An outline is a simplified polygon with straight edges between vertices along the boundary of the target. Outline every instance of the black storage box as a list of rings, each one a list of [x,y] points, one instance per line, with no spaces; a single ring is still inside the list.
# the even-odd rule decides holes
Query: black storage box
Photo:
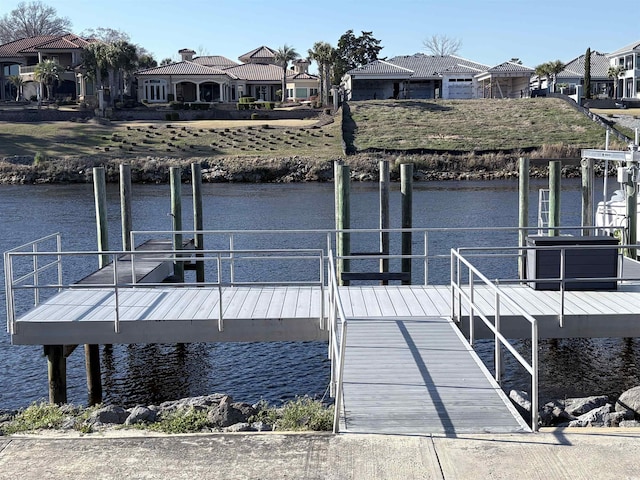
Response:
[[[565,278],[616,278],[618,274],[618,248],[588,248],[589,246],[612,245],[619,245],[618,238],[602,236],[528,236],[527,241],[527,247],[572,246],[577,245],[584,246],[584,248],[575,247],[565,250]],[[537,250],[531,249],[527,251],[526,271],[528,279],[560,278],[560,250],[552,249]],[[617,290],[617,280],[583,281],[565,282],[565,290]],[[530,286],[537,290],[560,290],[560,281],[546,282],[529,282]]]

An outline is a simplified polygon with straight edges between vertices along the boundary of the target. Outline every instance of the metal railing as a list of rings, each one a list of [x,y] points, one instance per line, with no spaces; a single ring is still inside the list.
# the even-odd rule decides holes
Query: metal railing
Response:
[[[339,433],[340,425],[340,412],[343,402],[343,378],[347,331],[347,318],[344,311],[338,287],[339,283],[333,256],[331,251],[328,257],[329,266],[328,283],[328,301],[329,305],[328,312],[329,336],[329,357],[331,361],[331,371],[330,394],[334,399],[334,410],[333,433]]]
[[[222,288],[228,286],[251,286],[304,285],[320,287],[320,328],[324,330],[325,307],[323,299],[325,295],[325,283],[324,272],[325,258],[322,249],[289,249],[177,250],[101,251],[62,251],[60,234],[56,234],[24,245],[4,253],[5,282],[7,305],[7,331],[13,335],[16,331],[16,293],[20,291],[32,291],[34,307],[41,303],[42,291],[54,291],[59,292],[66,289],[112,289],[114,294],[114,331],[119,334],[121,321],[119,296],[121,290],[142,287],[154,287],[171,288],[187,286],[200,287],[215,287],[218,292],[218,330],[224,331],[224,309]],[[283,281],[241,281],[235,280],[233,284],[223,277],[224,263],[250,261],[311,261],[317,264],[317,280]],[[196,256],[198,262],[208,262],[216,264],[216,280],[203,282],[141,283],[136,282],[136,257],[141,257],[146,262],[191,262]],[[111,282],[97,283],[67,282],[63,277],[63,259],[83,256],[96,257],[107,256],[109,260],[108,268],[112,268]],[[43,282],[41,275],[55,267],[57,270],[54,281]],[[38,248],[52,238],[56,238],[56,246],[53,250],[43,251]],[[33,267],[26,272],[24,262],[20,263],[20,273],[17,273],[16,264],[22,259],[31,259]],[[120,273],[127,269],[131,269],[130,281],[122,281]]]
[[[469,316],[469,344],[474,345],[474,323],[476,314],[493,333],[494,337],[494,365],[496,382],[501,383],[502,365],[502,347],[504,346],[531,376],[531,427],[533,431],[538,431],[538,325],[537,320],[506,295],[469,262],[459,251],[451,249],[451,316],[459,322],[461,320],[462,300],[468,302]],[[507,304],[521,314],[531,325],[531,361],[527,361],[516,349],[514,345],[502,335],[500,319],[500,308],[502,304]],[[490,313],[485,311],[475,301],[474,281],[476,277],[489,289],[494,293],[494,310]],[[461,281],[461,271],[464,266],[468,272],[468,289],[466,290]],[[493,323],[489,318],[493,314],[494,318]]]

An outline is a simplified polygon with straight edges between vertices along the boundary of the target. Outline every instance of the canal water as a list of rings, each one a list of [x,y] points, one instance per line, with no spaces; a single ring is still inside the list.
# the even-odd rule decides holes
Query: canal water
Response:
[[[302,394],[320,398],[327,393],[329,370],[325,343],[237,343],[170,345],[114,345],[111,350],[100,350],[105,402],[123,405],[150,404],[183,397],[225,392],[242,401],[254,402],[263,399],[275,404]],[[331,229],[334,225],[333,183],[303,184],[207,184],[203,185],[204,229]],[[55,232],[62,233],[64,250],[96,250],[95,207],[91,185],[43,185],[39,186],[0,186],[0,252]],[[640,339],[591,339],[543,342],[540,351],[540,400],[595,394],[616,394],[639,383]],[[414,182],[413,227],[516,227],[518,217],[518,185],[516,180],[457,182]],[[38,346],[11,346],[8,333],[0,335],[0,409],[16,409],[47,397],[46,360]],[[134,230],[167,230],[171,228],[169,185],[133,185]],[[378,183],[352,183],[351,214],[353,228],[378,228]],[[467,232],[456,233],[430,239],[430,245],[444,254],[453,246],[496,245],[514,245],[513,234],[498,232],[490,235]],[[79,349],[68,358],[68,401],[78,404],[86,404],[86,388],[83,350]],[[563,225],[578,225],[580,217],[580,180],[564,179],[561,217]],[[110,185],[108,191],[109,246],[115,250],[121,249],[119,193],[116,185]],[[529,390],[529,377],[509,363],[504,387]],[[531,180],[530,225],[536,225],[538,189],[547,187],[546,180]],[[448,282],[448,262],[430,264],[429,280],[432,284]],[[392,228],[400,227],[400,185],[394,185],[391,194]],[[184,229],[192,227],[191,193],[188,185],[183,185]],[[0,293],[0,322],[6,323],[4,287]],[[493,346],[480,344],[478,350],[482,356],[491,359]],[[371,248],[357,243],[353,250]]]

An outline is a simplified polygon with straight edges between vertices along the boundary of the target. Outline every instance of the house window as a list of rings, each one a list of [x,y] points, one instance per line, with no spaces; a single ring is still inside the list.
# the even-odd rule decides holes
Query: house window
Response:
[[[287,91],[287,98],[294,98],[294,92],[292,88],[288,88]]]
[[[295,98],[307,98],[307,94],[308,90],[306,87],[299,87],[295,89]]]
[[[143,83],[144,92],[143,97],[150,102],[167,102],[167,82],[164,80],[157,80],[153,79],[151,80],[145,80]]]
[[[318,89],[316,88],[310,88],[309,91],[309,96],[317,96],[318,94]]]

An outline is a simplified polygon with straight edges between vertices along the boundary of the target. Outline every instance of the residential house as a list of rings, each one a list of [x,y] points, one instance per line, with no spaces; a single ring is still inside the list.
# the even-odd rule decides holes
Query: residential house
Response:
[[[618,84],[616,90],[617,97],[627,99],[640,99],[640,42],[635,42],[611,53],[606,55],[609,61],[611,67],[622,67],[622,72],[620,76],[617,80]]]
[[[9,75],[20,75],[23,79],[23,96],[28,99],[33,96],[40,96],[42,91],[41,84],[34,79],[34,72],[37,64],[45,60],[53,60],[63,68],[62,76],[55,89],[56,95],[76,99],[91,89],[91,94],[93,94],[91,83],[87,84],[85,77],[76,70],[82,60],[82,50],[89,42],[71,33],[60,35],[44,35],[21,39],[0,45],[0,96],[0,100],[8,100],[15,97],[8,79]]]
[[[402,99],[430,99],[434,98],[455,99],[488,98],[514,98],[529,95],[529,80],[534,69],[510,62],[506,62],[494,68],[453,55],[437,56],[414,54],[416,55],[394,57],[388,60],[377,60],[366,65],[348,71],[342,79],[342,87],[347,100],[359,100],[391,98]]]
[[[282,87],[283,70],[274,60],[276,52],[269,47],[261,46],[239,57],[240,64],[222,56],[209,56],[193,57],[195,51],[187,49],[180,49],[181,61],[136,72],[138,83],[138,99],[152,103],[163,103],[174,100],[192,103],[226,103],[237,102],[241,96],[251,96],[263,101],[279,101]],[[299,60],[286,73],[287,100],[292,101],[309,100],[318,93],[319,77],[308,73],[309,60]]]
[[[606,55],[597,51],[591,51],[590,63],[591,87],[592,98],[610,98],[613,94],[613,81],[608,75],[609,65],[609,60]],[[585,62],[586,54],[583,54],[565,64],[564,70],[557,75],[556,84],[556,92],[568,95],[576,95],[576,86],[580,85],[584,86],[585,76]],[[547,89],[550,85],[551,80],[544,77],[539,77],[535,74],[531,79],[532,88],[538,88]]]

